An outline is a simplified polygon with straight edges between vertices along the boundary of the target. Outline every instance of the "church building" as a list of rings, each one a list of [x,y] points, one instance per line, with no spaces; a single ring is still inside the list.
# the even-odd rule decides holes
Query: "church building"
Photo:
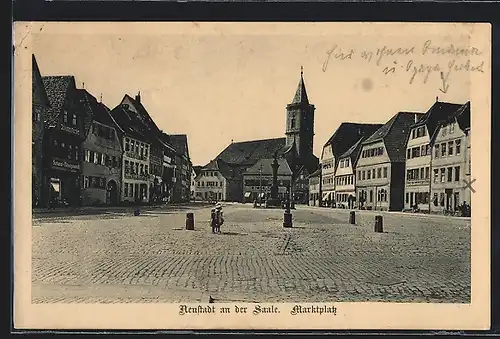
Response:
[[[292,184],[291,191],[295,201],[307,203],[308,199],[308,176],[317,169],[319,160],[313,153],[314,125],[314,115],[315,107],[309,101],[303,75],[302,68],[300,78],[294,97],[291,102],[286,106],[285,137],[241,142],[232,142],[214,159],[221,159],[230,166],[237,168],[242,175],[249,169],[253,167],[256,163],[265,159],[272,160],[276,152],[279,159],[285,159],[292,172]],[[263,169],[262,175],[266,177],[272,176],[271,166],[265,167]],[[242,184],[239,200],[243,202],[244,188]]]

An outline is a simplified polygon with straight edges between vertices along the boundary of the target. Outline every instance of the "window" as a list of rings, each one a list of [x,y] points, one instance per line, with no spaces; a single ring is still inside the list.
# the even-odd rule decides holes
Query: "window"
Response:
[[[138,172],[142,175],[144,175],[144,165],[142,164],[140,164],[140,172]]]
[[[350,162],[349,159],[345,159],[346,164],[345,167],[349,167],[350,166]]]
[[[292,129],[295,128],[295,118],[292,118],[291,121],[291,127]]]
[[[357,171],[358,176],[358,180],[361,180],[361,171]]]
[[[461,140],[459,139],[455,141],[456,149],[456,155],[460,155],[461,147]]]
[[[370,190],[370,196],[369,194],[370,200],[368,201],[372,202],[373,200],[373,192],[374,191]]]
[[[455,143],[451,142],[448,142],[448,155],[451,156],[453,155],[454,148],[453,145]]]
[[[133,184],[130,184],[129,190],[130,188],[129,197],[133,197],[134,195],[134,188]]]
[[[144,156],[147,157],[148,156],[148,152],[149,146],[147,145],[145,145],[145,151]]]
[[[423,156],[427,155],[426,151],[427,151],[426,145],[422,145],[421,148],[420,152],[421,156]]]
[[[89,177],[87,176],[83,176],[83,188],[88,188],[89,186]]]
[[[134,152],[135,146],[135,140],[130,140],[130,151]]]
[[[76,114],[73,114],[72,117],[72,123],[75,127],[77,124],[77,118]]]
[[[95,159],[95,153],[92,151],[90,151],[90,162],[93,163],[94,163]]]
[[[377,170],[377,178],[381,178],[382,176],[382,170],[383,169],[379,168]]]
[[[430,167],[426,167],[425,170],[425,179],[429,179],[430,175]]]
[[[68,112],[65,110],[64,109],[63,116],[63,122],[66,123],[68,122]]]
[[[435,145],[435,158],[438,158],[439,156],[439,145]]]
[[[125,151],[129,151],[130,149],[130,140],[127,138],[125,138]]]
[[[367,173],[367,179],[370,180],[371,178],[371,170],[368,170]]]
[[[375,169],[372,169],[372,178],[375,179]]]
[[[363,169],[362,174],[362,180],[365,180],[366,176],[365,177],[365,172]]]
[[[135,173],[138,174],[139,174],[139,164],[137,163],[135,163]]]
[[[106,178],[102,177],[100,179],[100,188],[104,188],[105,186],[105,179]]]
[[[456,166],[455,169],[455,181],[460,181],[460,166]]]
[[[127,175],[129,172],[129,161],[127,160],[125,160],[125,166],[124,171]]]
[[[139,142],[135,142],[135,153],[138,154],[139,154]]]
[[[388,172],[387,167],[384,167],[383,170],[383,177],[386,178],[387,178]]]
[[[149,174],[148,169],[148,165],[145,165],[145,173],[148,174]]]
[[[454,125],[456,124],[452,123],[449,125],[449,133],[452,134],[454,133]]]
[[[106,160],[107,156],[104,154],[100,154],[100,165],[101,165],[105,166],[106,164]]]
[[[144,155],[144,145],[142,142],[140,145],[140,154],[142,158]]]
[[[200,186],[200,182],[198,182],[197,184],[198,188]]]
[[[442,157],[446,156],[446,143],[442,143],[444,144],[441,144],[441,155]]]
[[[445,168],[441,168],[440,171],[441,180],[439,181],[444,182],[445,182]]]
[[[425,177],[425,173],[424,175],[425,170],[424,168],[420,168],[420,179],[424,179]]]
[[[407,159],[411,159],[411,149],[407,149]]]
[[[447,181],[450,182],[451,182],[453,178],[453,173],[452,175],[453,169],[452,167],[448,167],[447,170]]]

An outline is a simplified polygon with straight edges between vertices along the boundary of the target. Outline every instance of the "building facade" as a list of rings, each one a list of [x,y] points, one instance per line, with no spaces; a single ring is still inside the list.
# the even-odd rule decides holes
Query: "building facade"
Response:
[[[309,176],[309,201],[308,205],[313,206],[320,206],[321,198],[321,168],[319,168]]]
[[[321,206],[333,206],[336,204],[335,183],[335,177],[337,168],[340,160],[340,156],[352,147],[360,138],[369,136],[382,126],[382,124],[342,123],[335,132],[325,144],[323,148],[321,156],[322,197]]]
[[[270,197],[271,189],[273,182],[273,174],[272,165],[273,159],[261,159],[253,166],[243,173],[243,178],[244,202],[263,201]],[[286,199],[287,190],[292,183],[292,179],[293,173],[285,158],[279,158],[278,161],[277,177],[278,191],[278,198],[282,200]]]
[[[149,192],[150,186],[150,154],[151,146],[145,134],[145,130],[138,119],[136,112],[132,111],[129,105],[121,103],[110,112],[112,117],[117,124],[121,145],[123,150],[122,163],[122,176],[121,201],[131,203],[148,203],[150,196]]]
[[[190,200],[191,186],[191,174],[192,166],[190,158],[187,137],[185,134],[171,134],[169,136],[171,144],[176,151],[175,161],[176,167],[174,173],[175,182],[174,182],[172,198],[174,202],[186,202]]]
[[[82,146],[83,155],[82,164],[82,205],[116,205],[121,202],[122,178],[122,160],[123,152],[116,124],[109,112],[108,108],[84,89],[83,94],[88,108],[92,116],[92,120],[86,132],[87,134]]]
[[[404,206],[405,162],[406,147],[405,146],[410,126],[420,119],[423,114],[419,113],[399,112],[394,116],[384,125],[362,143],[361,154],[356,164],[356,194],[359,207],[372,210],[401,211]]]
[[[45,179],[42,200],[44,206],[77,206],[81,204],[81,146],[85,136],[84,120],[88,111],[84,106],[84,99],[77,90],[74,76],[44,76],[42,79],[51,107],[47,112],[44,129],[43,152]]]
[[[470,181],[471,169],[470,140],[470,103],[468,102],[457,110],[452,116],[445,120],[441,121],[431,140],[432,150],[432,167],[431,202],[430,207],[432,212],[454,211],[458,211],[464,202],[470,206],[471,200],[471,193],[469,188],[465,184]]]
[[[33,208],[41,206],[42,200],[42,195],[44,179],[43,160],[44,121],[46,117],[46,111],[50,108],[50,104],[42,79],[39,68],[34,55],[32,55],[32,206]]]
[[[365,138],[362,137],[347,151],[339,157],[339,162],[335,174],[335,199],[337,207],[348,208],[355,208],[357,199],[356,196],[356,164],[361,150],[362,142]]]
[[[236,201],[240,198],[241,186],[241,177],[236,168],[232,168],[225,162],[219,159],[215,159],[201,169],[198,174],[194,179],[196,188],[194,192],[196,200],[211,201]]]

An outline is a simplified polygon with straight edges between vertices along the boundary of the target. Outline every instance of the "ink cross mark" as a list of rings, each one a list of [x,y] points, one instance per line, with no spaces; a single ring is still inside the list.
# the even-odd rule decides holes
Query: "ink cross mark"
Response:
[[[468,182],[467,180],[463,180],[464,184],[465,182],[465,187],[463,188],[467,189],[467,188],[471,190],[472,193],[475,193],[475,191],[472,186],[472,184],[477,180],[475,179],[472,180]]]
[[[447,85],[446,82],[448,77],[445,77],[443,72],[441,72],[442,88],[439,88],[439,89],[442,93],[446,93],[449,87],[448,83]]]

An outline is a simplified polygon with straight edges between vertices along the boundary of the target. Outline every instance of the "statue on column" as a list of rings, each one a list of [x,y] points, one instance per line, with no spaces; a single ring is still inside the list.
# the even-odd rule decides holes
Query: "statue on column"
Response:
[[[278,184],[277,173],[279,165],[278,160],[278,151],[275,151],[273,161],[271,167],[272,165],[272,183],[270,195],[270,199],[267,202],[267,206],[274,207],[279,206],[280,202],[279,203],[278,192]]]

